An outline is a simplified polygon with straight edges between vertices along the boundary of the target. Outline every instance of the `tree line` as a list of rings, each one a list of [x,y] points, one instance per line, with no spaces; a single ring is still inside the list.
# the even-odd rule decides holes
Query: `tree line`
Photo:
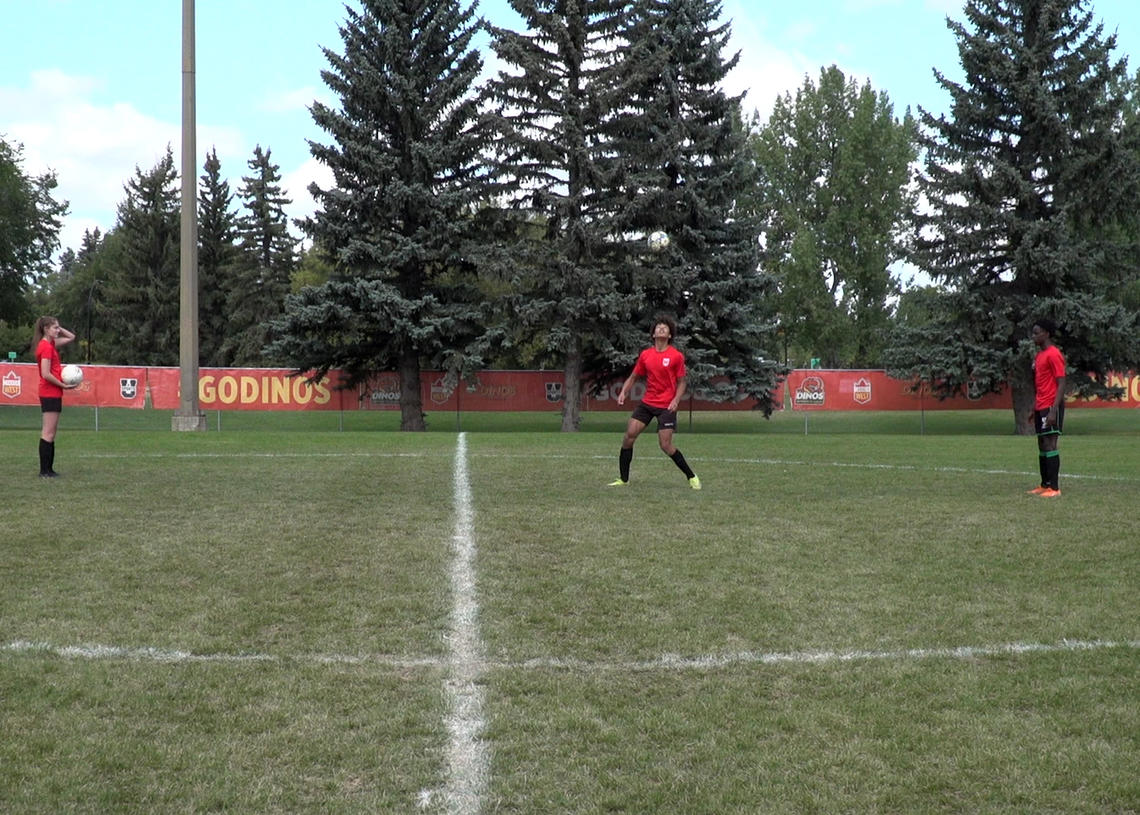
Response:
[[[442,369],[456,383],[485,367],[561,368],[567,384],[563,430],[577,429],[579,392],[628,369],[658,312],[677,317],[692,384],[722,398],[756,396],[765,412],[786,365],[871,366],[932,383],[944,392],[1013,386],[1015,408],[1031,396],[1029,327],[1039,315],[1055,318],[1080,391],[1111,396],[1103,375],[1139,360],[1140,135],[1135,78],[1084,0],[967,1],[963,21],[946,20],[966,79],[959,84],[934,71],[951,102],[946,114],[895,112],[888,96],[830,66],[776,100],[768,119],[749,118],[722,82],[737,62],[714,0],[509,0],[526,25],[519,31],[489,25],[458,1],[364,0],[346,8],[340,47],[326,47],[322,78],[338,102],[311,106],[324,138],[310,142],[312,155],[332,171],[332,187],[310,186],[318,210],[298,224],[305,247],[290,233],[278,168],[258,146],[234,194],[211,151],[199,180],[200,348],[202,365],[279,365],[320,374],[337,367],[357,382],[382,369],[401,374],[403,429],[425,426],[418,388],[420,367]],[[56,313],[76,329],[84,356],[92,362],[176,364],[178,356],[178,188],[171,155],[127,181],[114,228],[51,262],[65,205],[53,200],[54,175],[30,178],[22,172],[19,146],[0,143],[0,342],[42,312]],[[486,82],[476,37],[485,30],[502,69]],[[666,251],[650,252],[644,237],[657,229],[672,236]],[[908,288],[902,277],[917,272],[932,283]]]

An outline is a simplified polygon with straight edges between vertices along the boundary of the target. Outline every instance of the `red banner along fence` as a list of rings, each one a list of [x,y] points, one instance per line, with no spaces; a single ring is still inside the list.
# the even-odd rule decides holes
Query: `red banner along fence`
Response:
[[[396,373],[380,373],[365,384],[348,389],[338,387],[342,377],[337,370],[312,385],[286,369],[203,368],[199,374],[199,399],[202,410],[328,410],[339,411],[399,409],[399,379]],[[777,408],[799,411],[999,409],[1012,407],[1008,391],[939,399],[924,385],[892,378],[880,370],[793,370],[775,395]],[[472,383],[460,381],[456,387],[440,372],[422,372],[421,393],[425,411],[549,411],[561,408],[565,383],[560,371],[482,371]],[[65,405],[170,410],[179,409],[179,368],[84,365],[84,384],[65,394]],[[34,364],[0,363],[0,405],[38,405],[38,376]],[[1111,374],[1109,384],[1124,389],[1122,400],[1068,399],[1070,408],[1140,408],[1140,374]],[[619,406],[615,400],[624,379],[615,379],[599,394],[582,396],[583,411],[628,411],[631,405]],[[686,410],[751,410],[757,403],[751,397],[723,403],[702,398],[699,392],[683,402]],[[630,397],[640,399],[644,386],[639,382]]]

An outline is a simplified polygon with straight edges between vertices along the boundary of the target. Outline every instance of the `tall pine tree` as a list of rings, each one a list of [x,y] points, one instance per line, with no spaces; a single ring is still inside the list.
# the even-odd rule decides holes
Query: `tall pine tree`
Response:
[[[469,257],[473,244],[474,208],[487,197],[481,158],[488,136],[478,125],[480,98],[474,87],[483,63],[471,40],[479,28],[473,5],[463,9],[456,0],[362,0],[360,12],[349,9],[341,33],[345,52],[324,51],[330,66],[321,76],[341,102],[337,108],[315,102],[312,111],[316,123],[334,139],[332,144],[310,143],[313,156],[333,171],[334,188],[310,187],[320,208],[304,225],[307,231],[336,264],[332,279],[320,286],[307,288],[289,299],[287,312],[277,324],[281,334],[274,348],[300,370],[342,368],[354,382],[395,366],[401,379],[401,430],[425,429],[419,374],[423,363],[461,369],[467,343],[481,331],[483,314]]]
[[[624,260],[625,248],[617,221],[608,122],[625,101],[618,93],[618,63],[624,44],[615,36],[630,17],[629,4],[621,0],[563,1],[559,0],[510,0],[510,5],[523,18],[525,32],[494,28],[492,46],[505,67],[491,84],[496,106],[493,120],[497,134],[496,175],[505,198],[530,228],[515,229],[513,293],[508,299],[510,320],[527,335],[536,336],[564,367],[563,431],[578,429],[582,382],[605,375],[624,357],[625,347],[618,335],[627,334],[640,296]],[[645,333],[640,326],[635,334],[644,343]]]
[[[611,124],[619,173],[615,180],[623,196],[618,219],[624,234],[643,235],[660,228],[672,237],[669,249],[659,254],[640,253],[633,265],[641,298],[635,320],[640,330],[648,331],[654,312],[672,312],[679,321],[679,344],[686,356],[691,391],[699,389],[715,400],[755,396],[766,413],[772,409],[772,394],[784,370],[773,351],[775,336],[774,279],[760,270],[759,222],[745,202],[757,180],[740,111],[740,98],[728,95],[721,85],[739,57],[725,55],[730,26],[718,23],[720,4],[711,0],[639,0],[623,37],[630,45],[619,68],[625,101]]]
[[[118,208],[116,225],[107,239],[115,246],[120,262],[110,273],[102,288],[104,297],[99,309],[100,323],[108,328],[104,346],[105,357],[112,363],[144,365],[173,365],[178,363],[179,343],[179,245],[180,227],[178,178],[170,147],[152,170],[144,172],[137,168],[134,177],[125,185],[126,197]]]
[[[1114,60],[1115,36],[1106,36],[1084,0],[969,0],[964,8],[967,23],[950,22],[966,79],[961,85],[935,74],[952,101],[949,117],[921,111],[926,160],[919,188],[930,208],[920,215],[916,264],[950,290],[936,323],[899,332],[887,363],[893,373],[927,378],[946,391],[973,385],[985,391],[1010,382],[1017,431],[1029,434],[1033,390],[1029,331],[1036,316],[1053,317],[1061,328],[1057,340],[1068,359],[1070,382],[1082,392],[1104,392],[1103,374],[1140,362],[1139,317],[1103,294],[1115,282],[1137,276],[1138,255],[1134,244],[1138,174],[1133,132],[1123,124],[1125,63]]]
[[[239,253],[237,247],[237,217],[232,208],[234,196],[227,181],[221,177],[221,165],[214,148],[206,157],[203,174],[200,178],[198,197],[199,279],[199,362],[205,366],[225,366],[233,362],[222,355],[222,348],[230,329],[228,294],[233,285]]]
[[[248,163],[251,174],[243,177],[239,195],[244,208],[236,223],[239,254],[227,299],[228,325],[219,355],[230,364],[242,366],[262,366],[276,361],[265,350],[272,339],[271,323],[283,313],[293,271],[297,264],[296,242],[289,232],[285,207],[292,202],[283,195],[279,167],[271,161],[271,151],[258,145]]]

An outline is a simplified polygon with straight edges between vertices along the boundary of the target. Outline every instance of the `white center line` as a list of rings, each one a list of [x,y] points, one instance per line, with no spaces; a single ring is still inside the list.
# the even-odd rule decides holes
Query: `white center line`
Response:
[[[482,674],[485,669],[484,649],[479,630],[475,567],[476,544],[471,490],[468,476],[466,433],[458,436],[454,467],[455,528],[453,538],[453,558],[450,572],[453,597],[449,643],[448,676],[444,684],[450,709],[447,721],[449,740],[447,751],[447,778],[441,794],[443,810],[451,815],[475,815],[480,812],[490,772],[489,747],[482,737],[484,729]]]

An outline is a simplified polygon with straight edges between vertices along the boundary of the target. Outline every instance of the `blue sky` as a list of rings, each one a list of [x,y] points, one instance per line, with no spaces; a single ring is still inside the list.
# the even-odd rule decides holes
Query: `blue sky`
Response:
[[[0,0],[0,136],[23,144],[26,172],[57,171],[60,184],[57,196],[70,202],[71,210],[61,237],[64,246],[77,247],[85,228],[112,228],[124,185],[136,168],[151,169],[170,143],[179,162],[181,102],[181,0]],[[235,192],[256,144],[271,150],[293,204],[289,214],[296,218],[313,210],[305,188],[311,179],[325,180],[323,169],[310,159],[306,139],[325,140],[306,109],[315,97],[332,102],[319,76],[326,63],[320,47],[342,50],[338,28],[345,16],[343,0],[196,0],[198,174],[206,151],[214,146]],[[962,18],[960,0],[722,0],[723,17],[732,23],[733,48],[741,52],[741,63],[726,85],[731,92],[747,92],[746,107],[766,114],[775,99],[830,64],[888,94],[899,115],[907,107],[941,111],[948,101],[931,74],[935,67],[952,78],[960,76],[955,45],[944,20]],[[1118,35],[1118,56],[1128,57],[1131,71],[1140,66],[1140,4],[1134,0],[1090,0],[1093,15]],[[516,19],[505,0],[481,0],[477,11],[500,25],[512,25]]]

